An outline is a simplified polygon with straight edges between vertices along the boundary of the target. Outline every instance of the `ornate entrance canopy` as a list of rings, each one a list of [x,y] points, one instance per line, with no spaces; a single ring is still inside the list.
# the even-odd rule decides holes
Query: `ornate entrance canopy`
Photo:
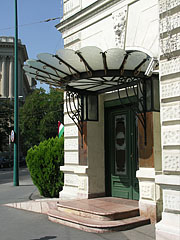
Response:
[[[124,89],[128,98],[130,99],[128,93],[130,88],[133,91],[138,103],[136,107],[138,109],[134,109],[145,130],[146,128],[146,114],[147,108],[146,99],[148,90],[146,86],[151,86],[145,83],[149,80],[154,68],[157,64],[157,61],[144,52],[132,50],[127,51],[117,48],[110,49],[104,52],[98,47],[91,46],[82,48],[80,50],[76,51],[69,49],[61,49],[57,51],[55,55],[47,53],[42,53],[37,55],[38,60],[27,60],[24,69],[29,76],[35,79],[55,87],[63,89],[67,91],[67,109],[69,115],[77,125],[82,134],[82,125],[83,121],[88,120],[87,110],[83,106],[88,106],[87,102],[95,102],[94,99],[88,101],[87,96],[91,96],[115,90],[117,90],[121,101],[120,89]],[[71,103],[73,102],[76,112],[72,111]],[[78,105],[75,104],[75,99],[78,100]],[[86,117],[84,117],[84,112],[86,112]],[[68,99],[74,99],[71,101]]]
[[[82,48],[80,50],[76,51],[69,49],[61,49],[57,51],[55,55],[43,53],[37,55],[38,60],[27,60],[24,69],[27,73],[31,77],[51,85],[52,86],[62,88],[65,90],[69,90],[73,92],[78,92],[82,94],[97,94],[125,87],[127,84],[130,85],[138,78],[147,78],[147,70],[151,70],[153,58],[143,52],[137,51],[127,51],[117,48],[110,49],[104,52],[99,48],[91,46]]]

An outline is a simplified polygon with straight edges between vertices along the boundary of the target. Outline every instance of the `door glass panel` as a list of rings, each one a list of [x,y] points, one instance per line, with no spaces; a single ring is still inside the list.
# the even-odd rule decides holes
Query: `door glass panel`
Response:
[[[126,115],[124,114],[120,115],[115,116],[115,174],[118,175],[126,175],[127,171],[126,154]]]

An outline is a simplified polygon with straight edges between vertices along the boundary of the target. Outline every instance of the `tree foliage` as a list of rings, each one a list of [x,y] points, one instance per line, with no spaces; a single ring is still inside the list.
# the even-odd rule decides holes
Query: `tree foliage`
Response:
[[[19,116],[20,124],[19,123],[21,138],[23,138],[23,142],[25,151],[27,150],[35,145],[39,145],[40,142],[52,137],[56,137],[58,130],[58,121],[63,122],[63,96],[62,92],[59,92],[55,90],[51,89],[49,93],[46,93],[44,89],[40,88],[35,90],[32,94],[27,97],[25,102],[23,106],[20,110],[20,118]]]
[[[14,123],[13,118],[13,102],[12,102],[8,99],[1,99],[0,104],[0,151],[5,151],[7,146],[8,146],[9,142],[9,136],[13,127],[12,127]]]

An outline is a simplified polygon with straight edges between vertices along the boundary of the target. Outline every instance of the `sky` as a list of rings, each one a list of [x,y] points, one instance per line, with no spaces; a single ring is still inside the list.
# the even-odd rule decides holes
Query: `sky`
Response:
[[[40,22],[53,18],[62,17],[62,0],[17,0],[18,10],[18,38],[21,39],[22,43],[26,45],[27,50],[28,54],[28,58],[36,59],[37,54],[45,52],[54,54],[58,49],[63,48],[63,41],[60,32],[54,26],[59,23],[60,19],[55,20],[47,22]],[[15,24],[14,21],[15,17],[14,8],[15,4],[15,0],[1,0],[0,9],[0,36],[14,36],[15,32],[14,28]],[[40,85],[47,90],[49,88],[45,85]],[[40,86],[39,82],[37,86],[38,87]]]

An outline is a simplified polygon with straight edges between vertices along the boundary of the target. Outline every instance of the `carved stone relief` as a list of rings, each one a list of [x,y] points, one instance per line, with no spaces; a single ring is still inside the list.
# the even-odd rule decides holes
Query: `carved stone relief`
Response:
[[[180,27],[180,12],[177,13],[172,15],[161,19],[160,22],[160,34],[163,33],[168,32],[166,31],[171,31],[179,27]]]
[[[180,126],[176,126],[178,127],[163,127],[162,130],[162,137],[163,145],[171,145],[169,146],[176,145],[180,145]]]
[[[163,170],[166,171],[180,171],[180,151],[173,151],[175,152],[169,151],[164,151],[163,156]]]
[[[180,89],[180,81],[178,82],[177,80],[176,82],[172,82],[163,84],[161,84],[161,99],[163,99],[175,97],[179,97]]]
[[[127,23],[127,8],[122,9],[112,14],[113,24],[115,36],[115,42],[117,47],[124,49],[125,41],[126,21]]]
[[[176,7],[180,5],[180,0],[159,0],[159,8],[160,14]]]
[[[78,183],[77,179],[78,181],[78,176],[73,174],[67,174],[67,172],[64,176],[64,181],[65,185],[75,186],[79,186],[78,185],[77,183]]]
[[[154,184],[152,183],[144,183],[142,184],[141,182],[140,188],[141,198],[145,199],[149,199],[153,200],[154,198]]]
[[[171,211],[176,211],[180,212],[180,192],[178,191],[170,191],[166,190],[165,192],[164,190],[164,210],[166,211],[170,210]]]
[[[175,34],[173,34],[170,38],[169,36],[163,39],[161,39],[160,44],[160,55],[168,54],[169,53],[180,50],[180,32],[179,32]]]
[[[180,72],[180,57],[178,57],[178,58],[170,60],[171,61],[161,61],[160,64],[161,72],[161,76],[162,76],[175,73]]]
[[[170,105],[165,104],[167,105],[162,105],[161,110],[161,118],[162,122],[169,121],[173,121],[180,120],[180,102],[176,102],[178,103],[168,104]]]

